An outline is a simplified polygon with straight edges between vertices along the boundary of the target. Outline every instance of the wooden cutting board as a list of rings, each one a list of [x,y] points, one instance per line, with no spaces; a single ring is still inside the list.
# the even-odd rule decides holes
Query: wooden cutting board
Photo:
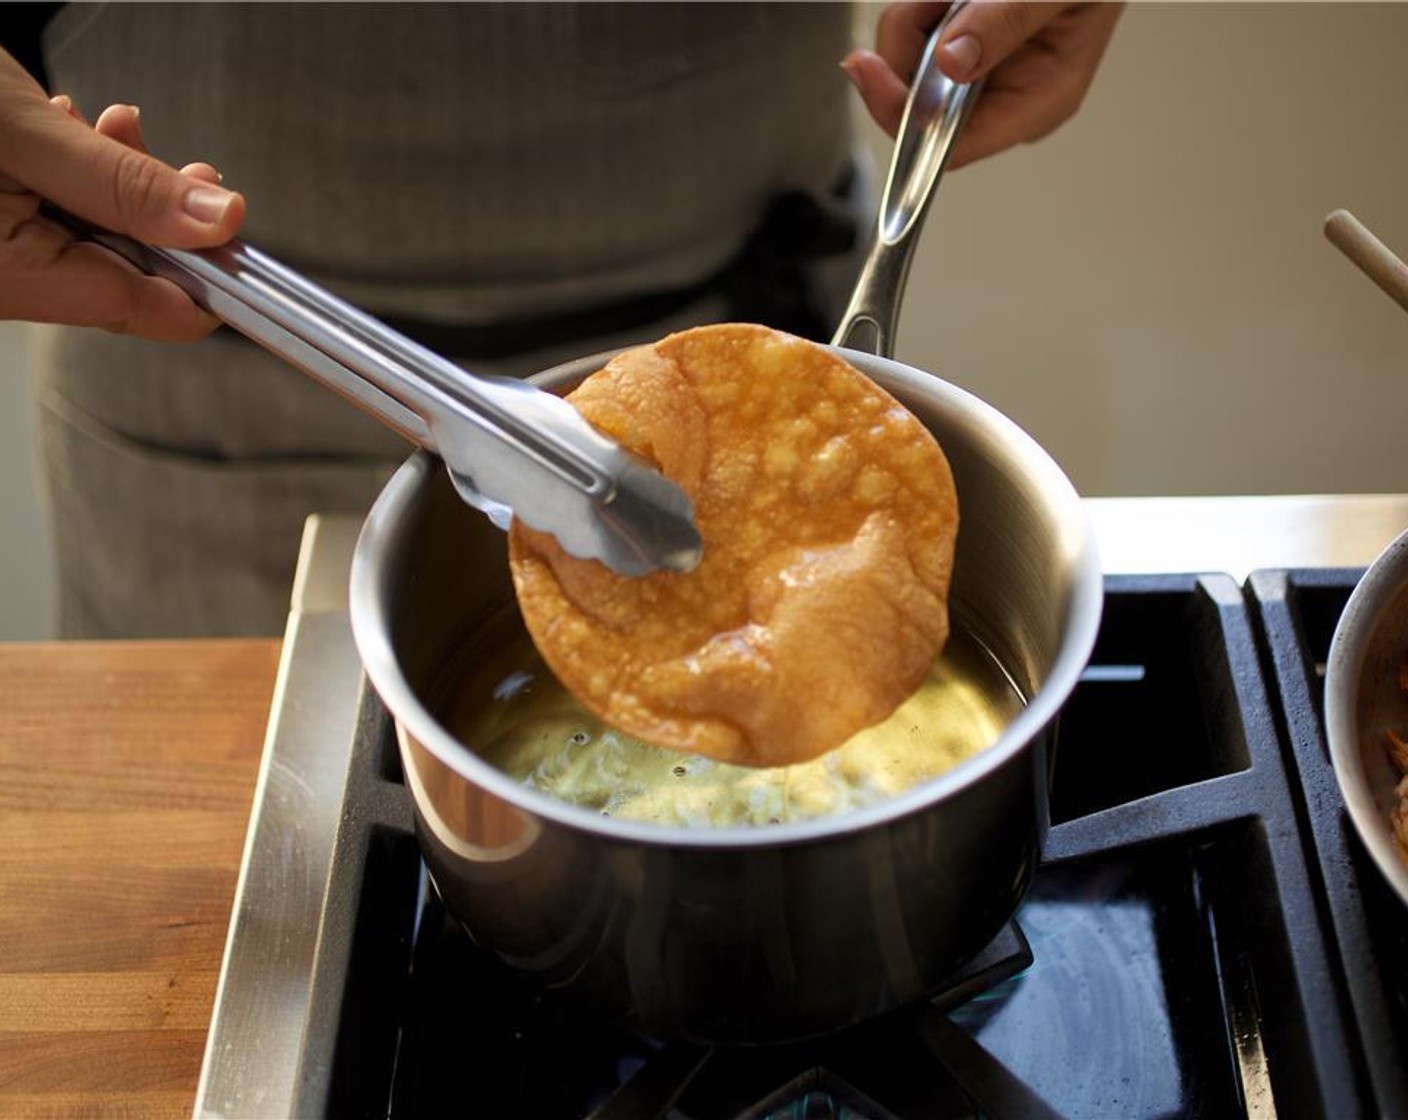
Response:
[[[279,657],[278,639],[204,641],[0,644],[0,1117],[188,1117],[192,1109]]]

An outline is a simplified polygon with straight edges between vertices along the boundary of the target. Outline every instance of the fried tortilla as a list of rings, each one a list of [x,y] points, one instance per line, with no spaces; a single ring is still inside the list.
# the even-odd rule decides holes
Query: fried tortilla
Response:
[[[567,397],[590,423],[661,470],[690,496],[703,541],[703,558],[693,573],[657,572],[637,580],[619,576],[596,561],[572,558],[550,537],[515,523],[510,534],[510,561],[521,612],[534,642],[559,680],[587,709],[612,726],[656,745],[750,766],[785,765],[817,757],[887,716],[917,688],[943,648],[949,630],[947,602],[959,513],[951,470],[933,435],[894,398],[824,347],[761,326],[728,324],[696,328],[617,356]]]

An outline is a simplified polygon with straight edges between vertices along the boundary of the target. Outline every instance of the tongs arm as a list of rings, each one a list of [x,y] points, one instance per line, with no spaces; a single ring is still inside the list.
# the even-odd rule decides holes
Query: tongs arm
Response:
[[[240,240],[206,251],[154,247],[90,225],[51,207],[45,211],[75,232],[114,251],[145,272],[171,280],[216,317],[331,388],[408,439],[444,458],[459,493],[505,528],[510,511],[532,527],[553,533],[570,553],[598,559],[624,574],[639,575],[661,567],[685,570],[697,563],[700,544],[688,500],[672,483],[590,427],[566,401],[516,380],[473,376]]]
[[[245,243],[235,240],[216,248],[196,251],[156,247],[91,226],[65,214],[65,223],[149,273],[170,280],[221,321],[303,369],[419,446],[439,453],[435,432],[437,412],[452,410],[490,435],[524,444],[595,492],[607,490],[610,481],[569,447],[540,436],[514,416],[491,380],[473,376]]]

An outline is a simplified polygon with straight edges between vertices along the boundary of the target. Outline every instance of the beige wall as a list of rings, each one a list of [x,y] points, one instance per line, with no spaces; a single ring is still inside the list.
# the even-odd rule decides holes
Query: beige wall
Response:
[[[953,174],[943,183],[928,219],[903,316],[897,356],[968,387],[1028,427],[1087,494],[1408,491],[1408,318],[1322,238],[1322,220],[1334,207],[1347,207],[1405,257],[1408,249],[1408,4],[1131,4],[1127,9],[1091,94],[1078,117],[1047,140]]]
[[[1408,4],[1134,4],[1127,11],[1091,95],[1079,117],[1047,141],[957,173],[943,183],[921,243],[902,320],[898,356],[977,392],[1023,424],[1051,451],[1086,494],[1408,491],[1408,318],[1323,240],[1321,222],[1330,209],[1347,206],[1404,256],[1408,250]],[[34,636],[44,629],[45,552],[33,504],[23,386],[23,329],[0,325],[0,638]]]

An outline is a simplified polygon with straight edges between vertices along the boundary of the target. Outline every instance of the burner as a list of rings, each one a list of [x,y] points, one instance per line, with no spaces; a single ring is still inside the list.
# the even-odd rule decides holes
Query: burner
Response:
[[[736,1116],[743,1120],[770,1120],[795,1117],[851,1117],[857,1120],[885,1120],[899,1116],[932,1116],[932,1100],[923,1111],[913,1111],[911,1105],[894,1112],[864,1094],[867,1087],[884,1097],[896,1079],[903,1080],[907,1062],[896,1068],[896,1055],[924,1034],[923,1026],[931,1017],[943,1021],[939,1009],[956,1005],[1031,966],[1032,954],[1020,929],[1010,922],[984,950],[945,984],[940,993],[918,1008],[895,1011],[880,1021],[843,1031],[823,1040],[779,1046],[712,1050],[686,1046],[667,1046],[655,1052],[590,1116],[595,1120],[667,1116],[681,1120]],[[839,1070],[848,1070],[858,1089],[838,1075]]]
[[[1253,577],[1251,600],[1228,576],[1107,578],[1105,617],[1091,666],[1063,715],[1052,795],[1053,828],[1030,892],[1012,924],[934,1000],[820,1039],[785,1046],[711,1049],[644,1038],[625,1027],[594,1020],[526,985],[478,951],[435,896],[418,854],[388,718],[370,695],[361,710],[316,960],[294,1110],[301,1115],[408,1117],[463,1111],[546,1120],[891,1120],[918,1117],[1171,1117],[1405,1115],[1403,922],[1401,908],[1380,915],[1370,878],[1355,880],[1355,854],[1330,847],[1346,836],[1333,811],[1325,824],[1316,810],[1328,795],[1299,752],[1321,732],[1300,730],[1302,714],[1317,720],[1312,686],[1317,649],[1341,607],[1309,595],[1272,595],[1265,577]],[[1263,664],[1257,624],[1275,653]],[[1346,599],[1353,574],[1339,574]]]
[[[636,1117],[826,1116],[823,1106],[853,1117],[929,1116],[930,1096],[918,1108],[903,1101],[889,1109],[866,1096],[868,1088],[881,1093],[905,1061],[893,1051],[896,1037],[906,1036],[909,1050],[921,1048],[915,1024],[985,988],[1019,974],[1033,960],[1021,931],[1009,924],[977,958],[955,976],[943,995],[919,1010],[897,1011],[873,1026],[861,1026],[815,1043],[719,1050],[679,1043],[663,1044],[621,1026],[594,1021],[565,1004],[524,987],[476,950],[455,920],[447,914],[420,867],[421,896],[408,966],[410,976],[390,1084],[391,1116],[438,1115],[463,1097],[464,1055],[473,1055],[481,1071],[476,1077],[475,1099],[492,1113],[619,1120]],[[346,1071],[349,1090],[341,1103],[352,1104],[371,1087],[355,1071],[375,1068],[357,1058]],[[381,876],[398,874],[390,866],[369,869],[371,886]],[[384,960],[384,948],[368,959]]]

